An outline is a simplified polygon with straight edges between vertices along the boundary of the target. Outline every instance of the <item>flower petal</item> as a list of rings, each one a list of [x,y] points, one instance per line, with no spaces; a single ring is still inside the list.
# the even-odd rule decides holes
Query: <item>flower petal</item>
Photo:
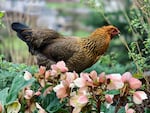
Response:
[[[139,104],[141,104],[143,100],[147,99],[148,98],[146,93],[143,91],[136,91],[135,93],[134,91],[133,98],[134,103]]]
[[[124,82],[128,82],[129,80],[132,76],[133,75],[129,72],[125,72],[122,76],[122,81]]]
[[[141,87],[142,83],[141,81],[137,79],[132,77],[132,78],[129,79],[129,84],[131,89],[137,89]]]
[[[29,80],[32,78],[32,74],[30,72],[26,71],[25,70],[24,79],[28,81]]]

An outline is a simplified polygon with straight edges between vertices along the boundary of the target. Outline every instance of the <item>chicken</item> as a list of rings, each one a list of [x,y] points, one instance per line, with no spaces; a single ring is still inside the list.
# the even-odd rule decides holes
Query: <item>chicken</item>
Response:
[[[75,71],[79,73],[93,65],[93,64],[97,62],[101,55],[103,55],[106,51],[112,38],[116,35],[120,33],[120,31],[115,27],[111,25],[102,27],[97,29],[93,32],[88,37],[84,38],[69,36],[64,36],[51,29],[32,29],[23,24],[18,22],[14,22],[13,24],[12,22],[12,29],[17,32],[18,37],[22,40],[25,41],[29,48],[29,50],[31,54],[36,56],[37,58],[37,63],[40,67],[40,65],[45,66],[49,69],[51,65],[63,60],[70,71]]]

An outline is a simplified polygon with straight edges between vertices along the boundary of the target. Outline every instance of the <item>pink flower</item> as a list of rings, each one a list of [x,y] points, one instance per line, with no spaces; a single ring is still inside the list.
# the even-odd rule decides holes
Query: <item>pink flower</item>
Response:
[[[70,98],[70,105],[74,107],[73,112],[71,113],[80,113],[81,109],[88,103],[88,99],[86,95],[76,95]]]
[[[123,81],[122,83],[121,75],[119,74],[109,74],[111,75],[107,75],[106,78],[109,83],[108,82],[107,89],[111,90],[116,89],[121,89],[124,85]]]
[[[99,78],[96,71],[91,71],[89,77],[90,75],[90,79],[91,78],[93,83],[91,84],[93,84],[92,87],[93,85],[98,86],[99,84]]]
[[[45,72],[45,79],[48,79],[49,78],[51,74],[50,70],[49,70]]]
[[[148,99],[147,94],[143,91],[136,91],[135,93],[134,91],[133,98],[134,103],[139,104],[141,104],[143,100]]]
[[[32,74],[30,72],[26,71],[25,70],[24,79],[28,81],[29,80],[32,78]]]
[[[56,64],[51,65],[52,70],[54,70],[62,72],[67,72],[68,70],[68,68],[66,66],[64,61],[58,61],[60,62],[56,62],[58,63]]]
[[[3,109],[1,102],[0,103],[0,113],[2,113]]]
[[[29,99],[28,100],[32,98],[34,94],[34,91],[29,89],[25,90],[25,97],[24,95],[25,99]]]
[[[87,95],[88,96],[89,95],[88,88],[89,87],[83,87],[79,89],[78,92],[79,95]]]
[[[67,86],[65,85],[66,84],[61,81],[61,83],[54,87],[53,90],[55,91],[58,98],[64,98],[68,96],[67,90]]]
[[[56,70],[50,70],[50,73],[51,77],[58,77],[58,73],[59,74]]]
[[[66,72],[66,76],[65,80],[70,84],[70,83],[74,83],[73,82],[77,77],[78,79],[78,74],[74,72]]]
[[[136,89],[140,88],[142,84],[141,81],[133,77],[132,76],[130,72],[127,72],[123,74],[122,77],[122,81],[125,82],[129,83],[130,88],[132,89]]]
[[[76,86],[82,88],[80,87],[85,87],[86,85],[86,81],[82,78],[78,78],[74,80],[74,83]]]
[[[46,70],[46,67],[42,66],[40,66],[39,71],[39,72],[42,76],[45,72]]]
[[[122,77],[122,81],[125,82],[129,82],[130,78],[132,78],[132,74],[129,72],[127,72],[123,74]]]
[[[76,86],[81,88],[82,87],[90,86],[94,86],[93,81],[90,77],[88,73],[81,73],[80,76],[81,77],[76,79],[75,78],[74,83]]]
[[[39,109],[38,113],[47,113],[37,102],[35,103],[37,108]]]
[[[92,79],[91,79],[89,74],[87,73],[81,73],[80,76],[80,78],[84,79],[85,81],[92,82]]]
[[[91,86],[94,87],[94,81],[93,80],[94,78],[92,79],[88,73],[82,73],[80,74],[80,78],[82,78],[84,80],[85,86]],[[93,76],[94,77],[94,76]]]
[[[132,77],[132,78],[129,79],[129,85],[131,89],[136,89],[140,88],[142,84],[140,80],[137,79]]]
[[[91,71],[90,74],[90,76],[93,81],[97,81],[98,78],[97,73],[96,71]]]
[[[129,107],[128,102],[125,106],[125,112],[128,113],[135,113],[135,110],[131,108],[127,108]]]
[[[110,104],[114,103],[113,102],[113,99],[114,95],[112,95],[106,94],[105,97],[106,102]]]
[[[106,77],[104,72],[100,74],[99,77],[99,81],[100,83],[104,83],[106,81]]]
[[[34,93],[34,95],[39,96],[42,94],[40,93],[42,92],[38,91]]]

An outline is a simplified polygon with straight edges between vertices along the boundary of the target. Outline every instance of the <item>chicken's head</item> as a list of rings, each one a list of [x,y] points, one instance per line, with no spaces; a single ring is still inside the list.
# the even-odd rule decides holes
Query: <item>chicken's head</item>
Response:
[[[120,34],[120,32],[117,27],[115,27],[111,25],[107,26],[105,26],[105,28],[108,33],[109,35],[110,33],[111,39],[115,36]]]

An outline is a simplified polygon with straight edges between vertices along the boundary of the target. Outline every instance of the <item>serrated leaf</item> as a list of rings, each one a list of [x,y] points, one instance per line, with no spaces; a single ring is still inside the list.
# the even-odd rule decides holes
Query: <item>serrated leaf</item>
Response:
[[[22,89],[27,86],[31,84],[36,80],[34,79],[33,78],[27,81],[28,80],[25,80],[23,76],[19,75],[20,76],[16,76],[13,80],[9,93],[7,98],[6,99],[7,104],[11,103],[17,99],[17,96],[21,89]]]
[[[0,11],[0,17],[1,19],[4,15],[4,11]]]
[[[108,107],[106,113],[115,113],[115,106],[110,105],[109,108]]]
[[[145,111],[144,113],[150,113],[150,108],[145,108],[144,112]]]
[[[118,111],[117,113],[125,113],[125,107],[121,107]]]
[[[116,95],[120,94],[120,91],[118,90],[109,90],[105,92],[105,94]]]
[[[46,108],[46,112],[47,111],[50,113],[54,113],[60,110],[64,104],[65,103],[62,104],[60,103],[58,98],[57,98],[55,93],[53,92],[52,92],[46,96],[43,100],[43,106],[42,106],[45,110]]]
[[[0,91],[0,101],[2,105],[5,105],[7,96],[8,96],[8,92],[9,88],[6,88]]]

